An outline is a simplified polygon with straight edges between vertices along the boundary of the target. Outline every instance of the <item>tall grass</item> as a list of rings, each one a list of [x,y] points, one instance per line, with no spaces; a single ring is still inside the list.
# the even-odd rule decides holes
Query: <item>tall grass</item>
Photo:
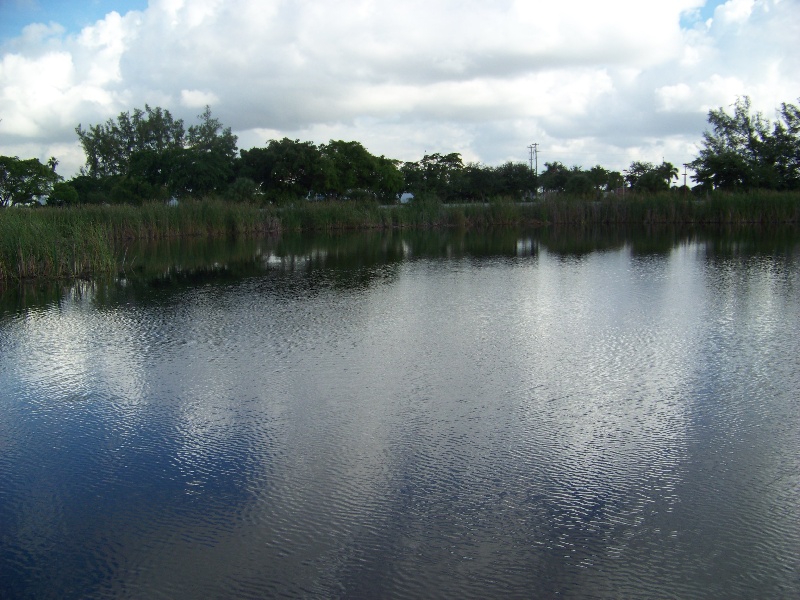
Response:
[[[269,208],[269,212],[279,221],[281,230],[288,231],[339,231],[357,229],[368,229],[383,228],[387,225],[385,212],[375,202],[341,201],[301,201],[279,208]]]
[[[0,212],[0,279],[16,279],[38,277],[60,278],[85,276],[97,272],[109,272],[113,270],[115,262],[108,226],[102,223],[66,218],[62,215],[52,214],[48,211],[32,211],[25,209],[11,209]]]
[[[279,222],[270,214],[253,205],[228,203],[213,199],[203,201],[185,202],[175,207],[171,207],[156,203],[145,204],[139,207],[127,205],[107,206],[91,206],[62,211],[70,218],[81,219],[104,224],[109,226],[112,239],[160,239],[179,236],[203,236],[241,235],[260,232],[276,231],[279,227]]]
[[[433,229],[438,228],[475,229],[538,224],[651,226],[661,224],[690,225],[800,224],[800,193],[755,192],[734,195],[713,194],[702,198],[672,193],[650,196],[613,196],[597,199],[552,195],[522,203],[506,198],[498,198],[484,204],[444,204],[433,196],[419,196],[407,205],[382,207],[373,202],[299,202],[279,207],[229,203],[214,199],[183,203],[175,208],[156,203],[142,206],[89,206],[72,208],[0,209],[0,280],[34,278],[72,278],[112,272],[119,269],[124,241],[194,236],[216,237],[249,235],[283,231],[321,231],[328,232],[363,229],[383,230],[397,228]]]
[[[536,215],[544,222],[562,224],[625,224],[642,225],[665,224],[733,225],[742,224],[775,224],[800,223],[800,193],[786,192],[754,191],[756,192],[731,194],[716,193],[703,197],[673,193],[646,195],[609,196],[601,199],[591,200],[561,195],[550,195],[534,203],[537,207]]]
[[[0,210],[0,280],[40,277],[51,278],[73,278],[113,272],[118,268],[118,249],[126,239],[160,239],[182,236],[205,236],[210,237],[233,236],[277,231],[280,225],[275,215],[251,205],[227,204],[212,200],[171,207],[159,204],[148,204],[140,207],[126,206],[90,206],[67,209],[41,209],[15,208]]]

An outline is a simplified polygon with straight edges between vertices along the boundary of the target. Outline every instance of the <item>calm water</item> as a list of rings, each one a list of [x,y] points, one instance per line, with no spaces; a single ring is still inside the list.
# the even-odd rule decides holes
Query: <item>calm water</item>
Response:
[[[0,298],[0,598],[381,598],[620,598],[800,598],[800,238],[590,235],[542,232],[536,234],[356,236],[130,249],[136,267],[120,281],[9,290]]]

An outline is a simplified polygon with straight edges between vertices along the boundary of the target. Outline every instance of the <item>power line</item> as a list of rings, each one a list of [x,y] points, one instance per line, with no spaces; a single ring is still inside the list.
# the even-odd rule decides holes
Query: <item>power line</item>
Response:
[[[536,182],[534,191],[534,195],[538,197],[538,143],[533,143],[528,146],[529,152],[529,162],[531,171],[534,172]],[[535,162],[535,171],[534,168],[534,160]]]
[[[534,172],[538,176],[538,143],[534,143],[528,146],[529,152],[529,156],[530,170]],[[534,159],[536,163],[535,170],[534,169]]]

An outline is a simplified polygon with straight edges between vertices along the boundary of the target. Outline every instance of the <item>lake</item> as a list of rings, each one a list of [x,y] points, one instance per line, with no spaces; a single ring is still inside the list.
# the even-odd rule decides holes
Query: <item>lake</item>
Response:
[[[12,286],[0,295],[0,598],[538,598],[777,598],[800,597],[800,236],[793,232],[678,232],[562,231],[545,229],[531,232],[397,232],[202,243],[182,241],[126,248],[126,273],[110,281]]]

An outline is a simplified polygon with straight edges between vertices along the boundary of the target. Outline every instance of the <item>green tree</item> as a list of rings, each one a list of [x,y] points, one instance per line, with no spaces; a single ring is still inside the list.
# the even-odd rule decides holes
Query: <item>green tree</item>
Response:
[[[500,174],[497,169],[478,163],[468,163],[462,170],[460,181],[460,187],[458,191],[459,197],[468,201],[478,201],[485,202],[490,198],[499,194],[501,183],[499,182]]]
[[[182,119],[175,120],[169,111],[145,105],[145,110],[136,109],[131,113],[125,112],[101,125],[92,125],[85,129],[80,125],[75,129],[88,160],[80,173],[91,178],[128,178],[125,182],[115,180],[103,186],[107,199],[129,202],[163,198],[169,195],[202,195],[224,190],[233,180],[237,138],[212,115],[209,106],[198,118],[198,123],[190,127],[187,136]]]
[[[99,178],[82,174],[73,178],[69,183],[78,193],[78,202],[84,204],[100,204],[112,201],[110,194],[113,184],[122,177],[111,177]]]
[[[53,189],[48,198],[47,204],[57,206],[71,206],[76,205],[79,201],[79,195],[75,187],[68,183],[62,182],[58,182],[53,185]]]
[[[37,158],[27,159],[21,159],[16,156],[0,156],[0,207],[6,207],[16,204],[29,204],[39,199],[50,195],[55,184],[62,180],[56,172],[57,160],[53,157],[44,165]]]
[[[602,192],[611,189],[610,180],[611,172],[599,165],[596,165],[587,172],[587,176],[591,183],[595,191],[598,195]]]
[[[461,187],[461,177],[464,171],[464,167],[460,153],[454,153],[444,154],[434,153],[430,155],[426,154],[419,162],[406,162],[401,169],[405,178],[405,189],[415,194],[432,193],[443,201],[449,201],[458,197],[458,191]]]
[[[640,179],[646,174],[653,171],[655,167],[653,163],[641,161],[633,161],[626,171],[625,180],[629,187],[635,189]]]
[[[167,186],[171,194],[181,196],[203,196],[224,191],[234,181],[234,163],[237,152],[237,137],[231,133],[231,127],[225,128],[217,118],[212,117],[210,107],[206,106],[204,112],[198,116],[198,124],[189,127],[186,147],[172,148],[161,154],[162,163],[169,175]],[[155,180],[147,178],[147,181],[157,186],[162,180],[164,176],[160,173]]]
[[[167,159],[170,169],[169,189],[172,195],[201,197],[217,192],[224,191],[232,181],[234,172],[232,162],[219,152],[199,150],[194,148],[175,149],[169,153]]]
[[[235,202],[252,202],[257,200],[260,194],[259,185],[252,179],[245,177],[238,177],[229,187],[226,193],[227,198]]]
[[[637,161],[633,161],[627,171],[626,180],[630,187],[637,191],[648,193],[653,193],[669,190],[672,180],[678,178],[678,169],[670,163],[665,161],[662,164],[657,166],[649,162]]]
[[[759,112],[752,114],[750,97],[745,96],[735,101],[733,114],[728,114],[723,107],[709,111],[708,121],[712,128],[704,132],[702,145],[698,157],[689,164],[695,172],[693,179],[704,189],[738,190],[756,188],[779,189],[800,189],[800,110],[794,105],[783,103],[778,112],[778,120],[773,124]]]
[[[376,158],[375,178],[372,189],[377,195],[378,199],[383,202],[392,203],[396,201],[399,194],[403,191],[404,179],[399,167],[401,161],[394,159],[390,159],[382,155]]]
[[[772,134],[769,139],[767,150],[769,154],[767,160],[771,162],[774,168],[776,183],[775,187],[779,189],[794,190],[800,189],[800,108],[793,104],[782,103],[779,112],[779,118],[774,126]]]
[[[421,165],[419,161],[414,162],[408,161],[401,164],[401,172],[404,178],[404,190],[413,193],[415,195],[425,191],[425,176]]]
[[[554,192],[561,192],[565,191],[567,182],[570,176],[570,170],[559,161],[545,163],[545,169],[539,178],[542,187],[545,191]]]
[[[594,188],[595,192],[599,195],[604,192],[608,192],[620,189],[625,185],[625,180],[619,171],[613,171],[606,169],[600,165],[596,165],[589,170],[587,174]]]
[[[607,190],[617,190],[624,187],[625,183],[625,180],[621,172],[617,171],[609,171],[608,174]]]
[[[584,196],[591,194],[594,188],[590,175],[579,167],[575,166],[570,171],[564,187],[565,192],[573,195]]]
[[[188,128],[188,147],[199,152],[214,153],[231,163],[237,155],[237,136],[233,135],[230,127],[225,128],[218,119],[212,117],[210,108],[207,104],[203,113],[197,116],[199,123]]]
[[[519,198],[533,192],[536,188],[536,177],[532,170],[525,163],[515,163],[510,161],[499,166],[494,169],[495,178],[494,194]]]
[[[141,151],[160,155],[170,150],[185,147],[185,133],[182,119],[175,120],[169,111],[145,105],[145,110],[135,109],[133,113],[125,112],[101,125],[91,125],[85,130],[80,123],[75,130],[86,155],[86,164],[81,170],[82,174],[94,177],[104,177],[128,174],[132,155]]]
[[[324,162],[319,148],[314,143],[284,138],[280,140],[270,140],[265,148],[255,148],[241,151],[241,155],[238,176],[252,179],[260,186],[270,200],[277,201],[302,198],[319,191],[324,190],[330,177],[330,167]]]
[[[327,176],[324,189],[317,190],[333,197],[345,197],[351,192],[357,190],[373,190],[377,185],[377,178],[378,163],[377,158],[368,152],[359,142],[351,141],[331,140],[328,144],[324,144],[320,147],[321,159],[327,168]]]
[[[655,170],[657,174],[666,184],[667,188],[671,187],[672,181],[678,179],[679,171],[677,167],[671,163],[664,160]]]

